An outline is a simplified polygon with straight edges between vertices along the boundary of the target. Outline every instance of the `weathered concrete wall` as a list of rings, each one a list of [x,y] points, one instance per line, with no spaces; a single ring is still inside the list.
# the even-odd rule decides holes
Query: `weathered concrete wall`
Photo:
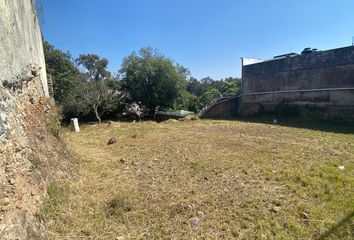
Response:
[[[48,96],[48,90],[44,56],[43,53],[43,48],[42,37],[35,10],[32,0],[0,0],[0,74],[0,85],[6,84],[15,85],[21,84],[21,80],[20,76],[27,72],[29,68],[33,67],[38,69],[39,76],[41,83],[42,91],[45,96]]]
[[[240,99],[240,113],[244,116],[254,115],[260,112],[276,112],[278,105],[283,103],[301,106],[309,106],[321,108],[325,118],[331,119],[354,120],[354,46],[331,50],[316,52],[309,54],[283,58],[245,66],[243,67],[242,86],[242,95]]]
[[[229,98],[219,101],[218,101],[206,108],[200,115],[200,117],[205,118],[230,118],[237,117],[239,113],[239,98],[240,97],[237,96]]]
[[[278,108],[280,104],[285,104],[291,106],[297,106],[299,115],[302,115],[318,117],[330,120],[337,119],[335,120],[354,121],[354,90],[347,90],[329,91],[323,90],[321,91],[308,91],[280,92],[259,94],[243,95],[241,97],[240,112],[242,116],[249,116],[261,113],[278,113]]]
[[[48,95],[45,66],[41,34],[33,5],[31,0],[0,0],[0,239],[45,239],[43,232],[43,225],[36,216],[40,209],[42,201],[46,195],[46,186],[50,180],[54,178],[59,169],[52,170],[59,164],[59,160],[61,144],[51,132],[50,127],[53,122],[49,121],[52,109]]]
[[[261,63],[244,66],[242,72],[242,93],[253,93],[290,90],[318,89],[329,88],[339,88],[354,87],[354,46],[325,51],[315,52],[311,54],[302,55],[274,60],[266,61]]]

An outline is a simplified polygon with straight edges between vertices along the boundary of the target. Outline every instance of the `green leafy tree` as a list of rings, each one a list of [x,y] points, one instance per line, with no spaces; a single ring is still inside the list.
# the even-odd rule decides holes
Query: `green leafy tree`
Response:
[[[79,91],[78,94],[83,102],[88,106],[91,111],[95,116],[100,125],[101,122],[101,117],[104,112],[114,109],[114,103],[120,101],[124,94],[117,90],[117,86],[116,82],[111,77],[111,73],[107,69],[109,63],[107,59],[101,58],[97,55],[93,54],[81,54],[76,60],[77,63],[84,68],[82,75],[84,79],[82,86]]]
[[[104,58],[100,58],[98,55],[94,54],[82,54],[76,59],[76,63],[80,66],[84,67],[85,71],[83,74],[86,78],[87,81],[94,81],[105,80],[111,77],[111,73],[107,70],[108,64],[108,60]]]
[[[81,73],[71,57],[70,53],[65,53],[55,48],[46,41],[44,47],[48,74],[50,75],[53,81],[54,95],[55,101],[62,107],[63,117],[65,121],[73,117],[79,117],[82,119],[91,120],[93,115],[100,123],[103,114],[107,113],[112,116],[123,110],[125,106],[121,99],[126,95],[121,90],[121,81],[111,76],[111,73],[107,70],[108,60],[100,57],[94,54],[84,54],[79,56],[75,62],[83,68]]]
[[[71,94],[73,94],[73,90],[77,87],[80,82],[80,72],[74,64],[71,55],[55,48],[54,46],[45,41],[44,44],[44,50],[46,63],[46,67],[48,75],[48,77],[52,79],[54,99],[59,103],[62,104],[67,101]]]
[[[209,104],[214,100],[219,98],[223,96],[222,95],[217,89],[213,88],[211,88],[202,95],[200,99],[200,104],[203,106],[205,106]]]
[[[103,81],[95,81],[93,82],[88,82],[84,83],[81,90],[80,91],[80,96],[82,100],[86,103],[86,105],[90,107],[95,116],[99,123],[100,125],[101,121],[101,116],[103,112],[104,111],[99,111],[99,109],[103,110],[102,106],[104,102],[108,100],[112,93],[108,88],[105,82]]]
[[[174,64],[172,60],[166,57],[152,48],[143,48],[137,53],[134,52],[124,59],[120,72],[122,76],[123,88],[125,90],[129,93],[133,101],[139,102],[148,108],[150,113],[153,113],[157,107],[166,108],[170,108],[174,106],[175,101],[179,96],[181,91],[186,88],[186,78],[189,74],[188,70],[180,65]]]
[[[230,77],[223,80],[222,79],[223,84],[221,89],[218,89],[224,97],[225,96],[232,96],[240,93],[241,87],[241,79],[237,78],[234,78]]]
[[[203,95],[208,89],[208,86],[200,81],[199,81],[195,78],[191,77],[188,82],[187,87],[187,91],[192,94],[199,97]]]
[[[198,106],[198,97],[185,90],[182,90],[177,100],[176,101],[174,108],[176,110],[186,110],[194,112],[198,112],[199,111]]]
[[[241,80],[238,78],[229,77],[229,78],[219,80],[215,80],[209,77],[207,77],[200,80],[194,78],[190,78],[187,85],[187,91],[195,97],[194,99],[189,96],[185,95],[188,99],[183,99],[184,102],[189,101],[189,109],[196,109],[194,111],[199,111],[206,105],[210,104],[213,100],[221,97],[234,96],[240,92],[241,84]]]

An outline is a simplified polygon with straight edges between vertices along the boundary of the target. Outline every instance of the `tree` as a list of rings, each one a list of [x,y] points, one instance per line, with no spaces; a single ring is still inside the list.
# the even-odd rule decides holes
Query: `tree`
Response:
[[[149,113],[153,113],[157,107],[166,108],[173,107],[174,102],[178,98],[180,91],[186,88],[186,78],[189,73],[188,69],[185,68],[180,65],[174,64],[172,60],[166,57],[152,48],[143,48],[137,53],[134,52],[124,59],[120,72],[122,76],[123,85],[123,89],[129,93],[133,101],[140,102],[149,109]]]
[[[105,100],[108,99],[109,95],[111,94],[107,87],[102,80],[97,82],[92,82],[84,83],[81,92],[81,98],[90,106],[96,117],[100,125],[101,119],[99,109]]]
[[[177,100],[175,104],[174,109],[179,110],[183,109],[186,110],[190,111],[195,112],[199,111],[198,104],[198,97],[185,90],[184,90],[180,92],[180,95]]]
[[[223,82],[224,84],[222,89],[221,92],[223,96],[233,96],[240,93],[241,89],[241,79],[237,78],[228,77],[230,78],[226,78]]]
[[[84,67],[86,71],[84,74],[86,76],[86,80],[89,81],[96,81],[103,80],[107,79],[111,77],[111,73],[107,70],[108,64],[109,63],[107,59],[103,58],[101,59],[98,55],[94,54],[81,54],[76,60],[77,64]]]
[[[187,87],[187,91],[194,95],[199,97],[203,95],[204,92],[207,91],[208,86],[207,85],[202,83],[195,78],[191,77],[188,82]]]
[[[219,98],[222,97],[221,93],[216,89],[215,88],[211,88],[201,96],[200,101],[201,105],[204,106],[208,105],[209,104],[214,100]]]
[[[52,45],[45,41],[44,44],[44,51],[46,63],[46,68],[48,75],[52,78],[54,99],[59,103],[62,104],[66,101],[80,82],[80,73],[74,64],[70,53],[64,53],[63,51],[56,49]]]
[[[94,114],[100,125],[101,122],[101,116],[106,110],[114,108],[114,103],[115,101],[119,102],[124,95],[124,94],[116,89],[117,85],[115,81],[111,77],[111,73],[107,69],[109,63],[107,59],[101,58],[95,54],[81,54],[76,60],[77,64],[85,68],[81,75],[84,77],[82,87],[79,92],[80,97],[89,107]]]

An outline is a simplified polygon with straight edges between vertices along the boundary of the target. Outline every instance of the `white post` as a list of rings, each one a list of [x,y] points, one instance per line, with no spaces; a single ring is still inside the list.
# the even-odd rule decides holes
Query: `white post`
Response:
[[[80,132],[80,130],[78,120],[77,118],[72,118],[70,122],[71,130],[72,131],[76,132]]]

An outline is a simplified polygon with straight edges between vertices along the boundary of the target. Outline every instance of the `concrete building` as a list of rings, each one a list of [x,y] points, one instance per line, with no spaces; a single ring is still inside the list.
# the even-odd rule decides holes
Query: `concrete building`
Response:
[[[204,111],[202,116],[220,118],[240,116],[249,116],[261,113],[278,113],[284,110],[290,112],[295,111],[301,115],[312,115],[327,119],[349,120],[350,121],[354,120],[354,46],[346,47],[324,51],[319,51],[315,49],[306,49],[300,54],[293,53],[277,56],[269,60],[265,60],[243,59],[242,70],[242,90],[240,95],[217,102]]]

